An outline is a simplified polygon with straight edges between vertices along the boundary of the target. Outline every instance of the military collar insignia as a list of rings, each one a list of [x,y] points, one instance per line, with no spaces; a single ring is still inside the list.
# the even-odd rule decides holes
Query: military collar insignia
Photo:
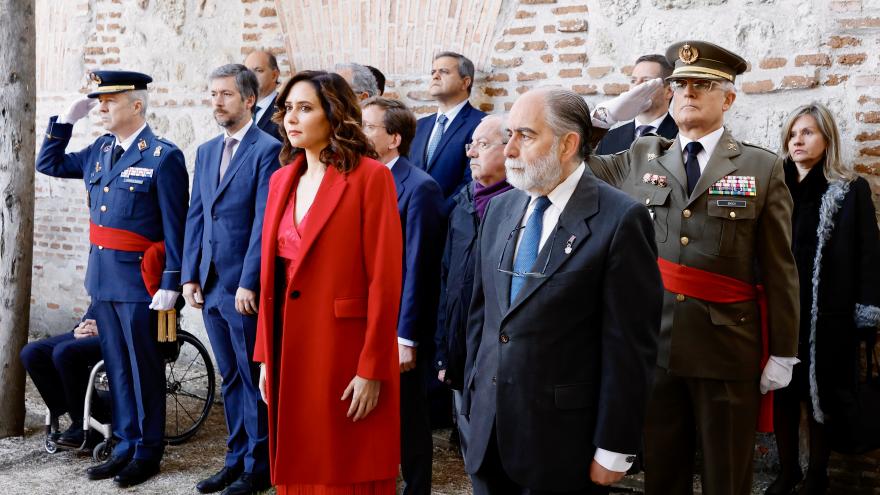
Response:
[[[102,152],[104,152],[106,153],[111,151],[111,146],[109,143],[102,148]]]
[[[96,162],[95,165],[95,171],[96,173],[101,171],[102,169],[100,162]]]
[[[161,156],[162,148],[162,146],[158,144],[154,150],[153,155],[154,157],[158,157]]]
[[[139,151],[144,151],[148,146],[146,142],[142,137],[138,142],[138,147]]]
[[[737,146],[735,142],[733,140],[729,140],[727,143],[727,149],[729,150],[733,150],[733,151],[737,150]]]
[[[668,181],[666,176],[663,176],[649,173],[645,173],[642,179],[643,182],[652,184],[662,188],[668,186]]]
[[[648,161],[654,160],[657,156],[657,154],[653,153],[648,153],[647,156]]]
[[[683,63],[687,64],[691,64],[695,62],[699,57],[699,52],[696,47],[694,47],[688,44],[683,44],[679,49],[678,54],[679,58]]]

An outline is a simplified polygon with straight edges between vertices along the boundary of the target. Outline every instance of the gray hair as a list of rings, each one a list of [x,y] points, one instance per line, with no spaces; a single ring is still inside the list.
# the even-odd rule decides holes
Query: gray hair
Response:
[[[452,51],[444,51],[435,55],[433,59],[434,60],[441,58],[448,57],[456,59],[458,63],[458,70],[460,78],[470,77],[470,83],[467,89],[468,94],[470,94],[473,87],[475,72],[474,65],[472,61],[463,55]]]
[[[137,100],[141,101],[142,107],[140,113],[141,118],[146,116],[148,104],[148,91],[144,89],[145,90],[131,90],[126,92],[130,102],[133,102]]]
[[[494,120],[498,120],[498,127],[497,132],[503,144],[507,144],[509,140],[509,136],[507,132],[507,128],[506,124],[507,114],[505,113],[501,113],[497,114],[488,114],[483,117],[480,122],[485,123]]]
[[[228,77],[233,77],[235,81],[236,87],[243,101],[252,96],[256,99],[259,91],[259,84],[255,74],[244,65],[240,64],[227,64],[217,68],[211,72],[209,79],[211,80]]]
[[[572,91],[559,87],[543,87],[539,89],[544,96],[546,104],[546,120],[557,140],[569,132],[575,132],[580,138],[579,145],[576,156],[581,160],[585,159],[590,153],[591,120],[590,109],[583,97]]]
[[[351,87],[355,94],[367,93],[368,97],[373,97],[379,95],[379,90],[377,81],[374,75],[366,66],[355,63],[339,63],[334,66],[333,71],[338,73],[341,70],[350,70],[352,73]]]

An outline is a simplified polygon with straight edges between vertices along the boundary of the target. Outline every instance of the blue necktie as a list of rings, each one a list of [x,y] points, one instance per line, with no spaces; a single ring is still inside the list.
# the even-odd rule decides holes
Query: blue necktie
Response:
[[[443,135],[445,129],[445,125],[448,119],[445,115],[441,114],[437,121],[437,125],[430,139],[426,152],[426,157],[425,168],[427,168],[430,163],[434,153],[436,150]]]
[[[700,177],[701,173],[697,155],[703,148],[700,142],[696,141],[692,141],[685,146],[685,150],[687,154],[687,158],[685,166],[687,177],[687,185],[688,195],[691,195]]]
[[[636,128],[635,133],[636,131],[636,138],[641,137],[648,134],[652,134],[655,130],[653,126],[649,125],[641,125]]]
[[[544,212],[551,203],[549,199],[545,196],[537,197],[534,208],[526,223],[514,262],[513,267],[513,271],[519,273],[526,273],[531,269],[537,258],[539,250],[540,239],[543,226],[543,218]],[[513,276],[511,280],[510,303],[512,304],[521,288],[525,282],[525,277],[521,276]]]

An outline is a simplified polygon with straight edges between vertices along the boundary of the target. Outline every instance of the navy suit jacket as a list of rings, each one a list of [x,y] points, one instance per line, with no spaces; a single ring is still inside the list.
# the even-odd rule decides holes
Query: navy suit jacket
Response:
[[[409,159],[412,165],[428,172],[440,186],[444,200],[444,215],[448,215],[454,206],[454,196],[463,186],[471,181],[469,161],[465,151],[465,145],[471,142],[473,131],[486,114],[474,108],[467,102],[446,129],[433,155],[430,163],[426,163],[427,148],[438,114],[434,114],[418,119],[416,133],[410,148]]]
[[[280,142],[283,138],[279,133],[279,127],[271,119],[273,115],[277,110],[277,106],[273,103],[271,107],[265,111],[259,121],[256,122],[257,126],[266,133]]]
[[[183,259],[182,282],[198,282],[205,287],[211,263],[215,266],[219,279],[218,283],[232,293],[239,287],[255,291],[259,289],[262,225],[270,176],[278,167],[281,144],[252,124],[240,143],[222,180],[218,181],[225,134],[220,135],[200,145],[197,151],[191,202],[186,224],[185,247]]]
[[[443,247],[443,197],[439,186],[427,173],[411,165],[405,157],[401,155],[391,170],[395,183],[401,224],[404,240],[403,283],[398,326],[398,337],[420,343],[431,342],[435,325],[439,287],[440,260]]]
[[[617,153],[629,149],[634,141],[635,131],[635,127],[634,120],[610,130],[603,138],[600,142],[596,150],[595,154],[600,155]],[[667,114],[657,130],[656,128],[655,134],[668,139],[674,139],[678,134],[678,128],[671,114]]]
[[[74,125],[58,123],[56,117],[51,117],[36,163],[36,170],[52,177],[84,179],[88,195],[90,221],[98,225],[133,232],[155,242],[165,240],[165,264],[159,289],[179,290],[182,251],[189,181],[183,154],[172,142],[155,136],[149,126],[145,127],[111,169],[111,159],[116,138],[106,133],[78,152],[65,153]],[[91,244],[85,286],[93,301],[150,302],[152,298],[148,293],[140,269],[143,252],[115,250]]]

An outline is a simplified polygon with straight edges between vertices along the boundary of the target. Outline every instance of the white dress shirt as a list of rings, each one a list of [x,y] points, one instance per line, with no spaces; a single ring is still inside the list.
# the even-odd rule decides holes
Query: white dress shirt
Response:
[[[659,128],[661,124],[668,114],[668,112],[666,112],[658,118],[648,123],[641,122],[637,116],[634,120],[634,134],[636,129],[640,126],[644,125],[648,125],[653,127],[653,133],[658,133]]]
[[[272,93],[256,102],[256,106],[260,108],[256,113],[254,121],[258,123],[268,109],[273,108],[274,110],[274,102],[277,97],[278,93],[277,91],[273,91]]]
[[[121,141],[119,138],[114,135],[116,141],[113,148],[117,145],[122,147],[124,151],[127,151],[129,147],[133,144],[135,140],[147,126],[146,122],[127,138]]]
[[[571,174],[551,191],[547,196],[551,203],[544,212],[542,230],[539,245],[539,252],[555,229],[559,219],[585,171],[585,165],[583,161]],[[593,457],[596,462],[606,469],[618,472],[624,472],[631,468],[632,462],[626,460],[631,455],[613,452],[598,447]],[[530,194],[531,198],[521,224],[524,227],[535,206],[538,196]],[[516,252],[518,250],[522,235],[517,240]]]
[[[702,149],[697,155],[697,159],[699,163],[701,175],[704,171],[706,166],[724,131],[724,126],[708,134],[697,140],[702,145]],[[687,153],[685,150],[686,145],[694,141],[679,133],[679,139],[681,148],[683,163],[687,161]]]
[[[400,155],[398,155],[391,159],[389,162],[385,163],[386,167],[390,170],[393,169],[394,164],[397,162],[400,157]]]
[[[449,129],[453,121],[468,101],[469,100],[465,99],[457,105],[442,113],[438,111],[435,115],[435,121],[430,134],[429,135],[429,140],[436,130],[438,124],[439,116],[444,114],[447,118],[444,129],[444,133]]]

